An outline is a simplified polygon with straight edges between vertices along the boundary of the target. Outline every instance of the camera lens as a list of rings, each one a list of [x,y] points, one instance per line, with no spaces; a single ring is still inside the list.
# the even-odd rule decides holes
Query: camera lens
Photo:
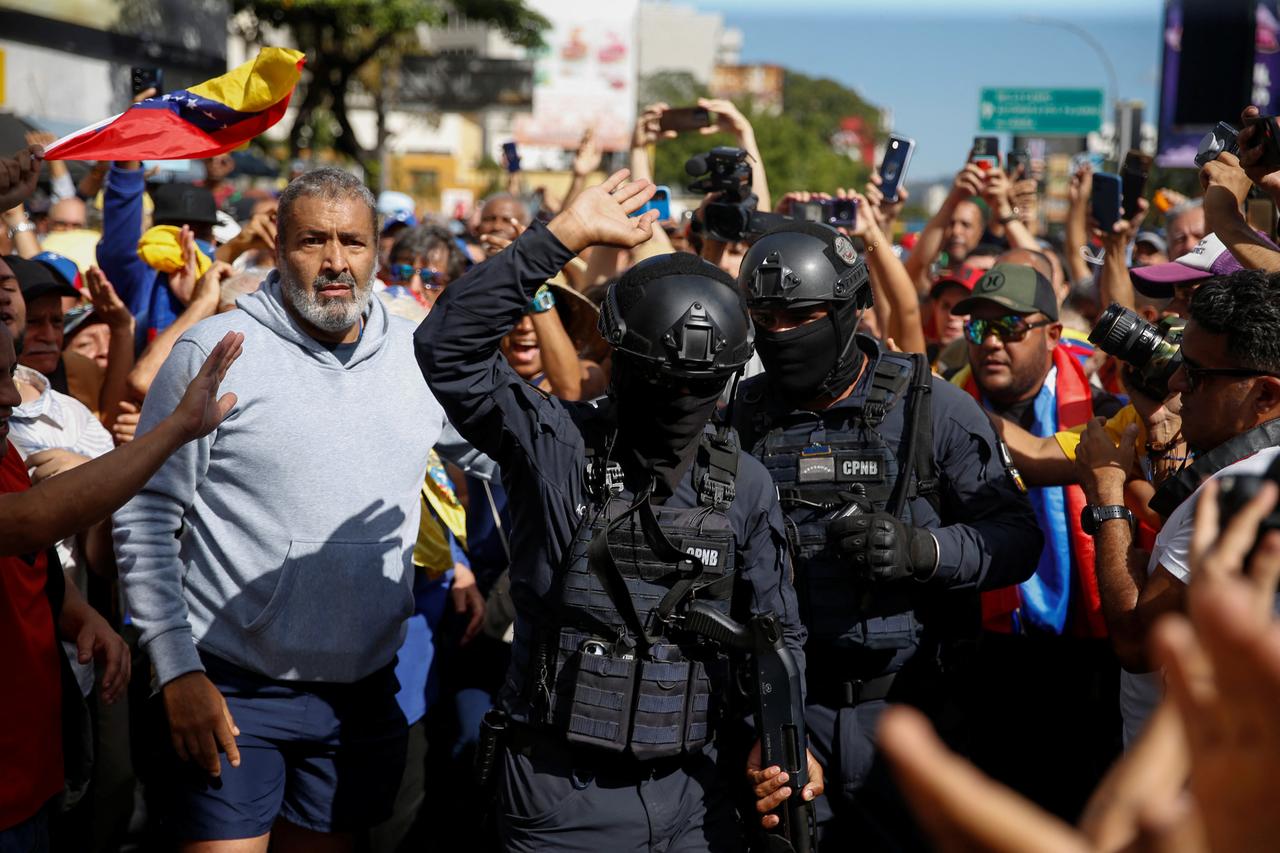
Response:
[[[1137,367],[1144,365],[1154,355],[1163,339],[1160,331],[1135,313],[1114,303],[1106,309],[1089,335],[1089,340],[1107,353]]]

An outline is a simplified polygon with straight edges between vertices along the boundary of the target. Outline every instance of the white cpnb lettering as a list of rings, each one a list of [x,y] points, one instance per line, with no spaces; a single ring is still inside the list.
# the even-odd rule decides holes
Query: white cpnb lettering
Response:
[[[844,476],[851,477],[873,477],[878,476],[878,460],[844,460],[842,464],[842,472]]]
[[[719,563],[719,551],[714,549],[701,548],[697,547],[689,547],[686,552],[702,561],[703,567],[717,567]]]

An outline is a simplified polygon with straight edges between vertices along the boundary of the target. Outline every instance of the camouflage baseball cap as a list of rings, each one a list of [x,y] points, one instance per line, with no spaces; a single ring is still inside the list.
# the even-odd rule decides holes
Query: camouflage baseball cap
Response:
[[[1050,281],[1031,267],[1019,264],[1002,263],[994,266],[974,285],[972,295],[956,304],[952,310],[952,314],[961,315],[969,314],[983,301],[995,303],[1020,314],[1044,313],[1051,321],[1057,321],[1059,316],[1057,298]]]

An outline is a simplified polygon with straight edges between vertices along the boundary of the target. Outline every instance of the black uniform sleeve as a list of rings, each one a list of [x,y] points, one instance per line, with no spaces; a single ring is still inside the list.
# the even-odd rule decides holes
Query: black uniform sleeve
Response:
[[[1026,495],[1015,485],[997,450],[997,439],[991,423],[973,399],[962,390],[936,377],[933,381],[933,442],[942,500],[942,519],[950,523],[932,531],[939,543],[939,568],[932,582],[953,589],[990,589],[1016,584],[1028,579],[1036,570],[1044,539]]]
[[[750,509],[746,522],[747,533],[743,550],[742,578],[751,590],[750,614],[774,614],[782,624],[785,641],[802,671],[805,665],[804,646],[807,640],[807,630],[800,620],[798,602],[793,584],[792,569],[782,512],[776,498],[776,493],[766,472],[761,467],[759,474],[762,484],[758,491],[753,488],[745,489],[734,502],[743,501]],[[742,470],[747,468],[748,460],[741,458]]]
[[[519,378],[500,351],[500,342],[519,320],[536,291],[574,256],[543,224],[537,222],[506,250],[471,269],[465,276],[450,284],[414,335],[416,355],[424,377],[459,433],[477,449],[497,461],[505,472],[527,466],[552,472],[575,471],[582,441],[564,406]]]

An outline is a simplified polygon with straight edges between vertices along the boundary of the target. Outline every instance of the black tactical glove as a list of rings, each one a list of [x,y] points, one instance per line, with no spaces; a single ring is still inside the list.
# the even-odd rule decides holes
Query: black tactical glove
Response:
[[[926,529],[909,526],[888,513],[874,512],[856,514],[834,520],[829,524],[828,535],[843,553],[850,556],[855,572],[869,580],[882,582],[910,578],[927,581],[936,571],[939,557],[937,541]]]

